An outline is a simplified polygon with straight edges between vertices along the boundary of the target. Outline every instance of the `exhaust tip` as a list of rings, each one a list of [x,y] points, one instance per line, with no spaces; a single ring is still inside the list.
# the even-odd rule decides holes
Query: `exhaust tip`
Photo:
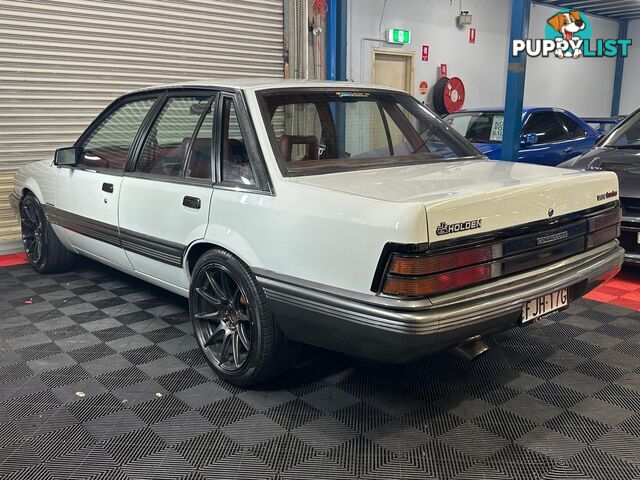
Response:
[[[488,346],[480,335],[469,338],[456,347],[452,348],[450,352],[463,360],[469,362],[480,356],[489,350]]]

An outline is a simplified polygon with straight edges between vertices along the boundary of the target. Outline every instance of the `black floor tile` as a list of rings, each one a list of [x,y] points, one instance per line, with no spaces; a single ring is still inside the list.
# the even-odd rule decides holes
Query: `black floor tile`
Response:
[[[194,342],[186,301],[136,279],[85,260],[75,272],[42,277],[26,266],[4,268],[0,291],[0,478],[179,478],[190,479],[217,478],[372,478],[458,478],[640,478],[640,326],[637,313],[584,300],[540,325],[501,333],[487,340],[493,350],[470,365],[444,353],[407,365],[387,365],[308,348],[288,374],[257,389],[246,390],[228,385],[213,374]]]

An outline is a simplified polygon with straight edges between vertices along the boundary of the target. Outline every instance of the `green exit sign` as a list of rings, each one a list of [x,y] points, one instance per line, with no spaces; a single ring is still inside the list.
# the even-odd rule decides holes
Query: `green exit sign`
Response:
[[[411,40],[411,30],[395,29],[389,29],[387,32],[387,41],[391,43],[404,44],[409,44]]]

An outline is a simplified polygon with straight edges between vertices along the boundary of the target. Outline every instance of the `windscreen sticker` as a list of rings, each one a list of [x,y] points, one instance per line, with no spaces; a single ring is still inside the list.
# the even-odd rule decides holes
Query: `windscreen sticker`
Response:
[[[335,92],[337,96],[341,98],[344,97],[369,97],[370,94],[366,92]]]
[[[501,142],[503,137],[503,133],[504,117],[500,115],[493,115],[493,121],[490,136],[490,141],[494,141]]]

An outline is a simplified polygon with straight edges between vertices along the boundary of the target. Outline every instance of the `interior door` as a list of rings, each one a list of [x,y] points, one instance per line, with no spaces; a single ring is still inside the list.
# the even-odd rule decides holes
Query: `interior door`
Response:
[[[204,237],[207,228],[212,191],[212,177],[214,130],[217,93],[187,93],[168,94],[157,116],[141,143],[134,168],[124,176],[120,194],[119,211],[119,222],[122,245],[134,269],[180,289],[188,289],[188,278],[182,267],[184,253],[189,244]]]
[[[414,62],[415,56],[414,52],[403,52],[385,49],[373,49],[372,80],[374,84],[387,86],[405,91],[411,94],[413,89],[413,84]]]
[[[149,114],[156,99],[153,95],[115,105],[98,118],[97,122],[82,136],[77,144],[79,154],[77,165],[73,167],[61,167],[56,182],[55,214],[71,245],[88,256],[93,256],[131,269],[131,265],[120,245],[118,230],[118,199],[121,187],[123,170],[135,138],[145,118]]]

